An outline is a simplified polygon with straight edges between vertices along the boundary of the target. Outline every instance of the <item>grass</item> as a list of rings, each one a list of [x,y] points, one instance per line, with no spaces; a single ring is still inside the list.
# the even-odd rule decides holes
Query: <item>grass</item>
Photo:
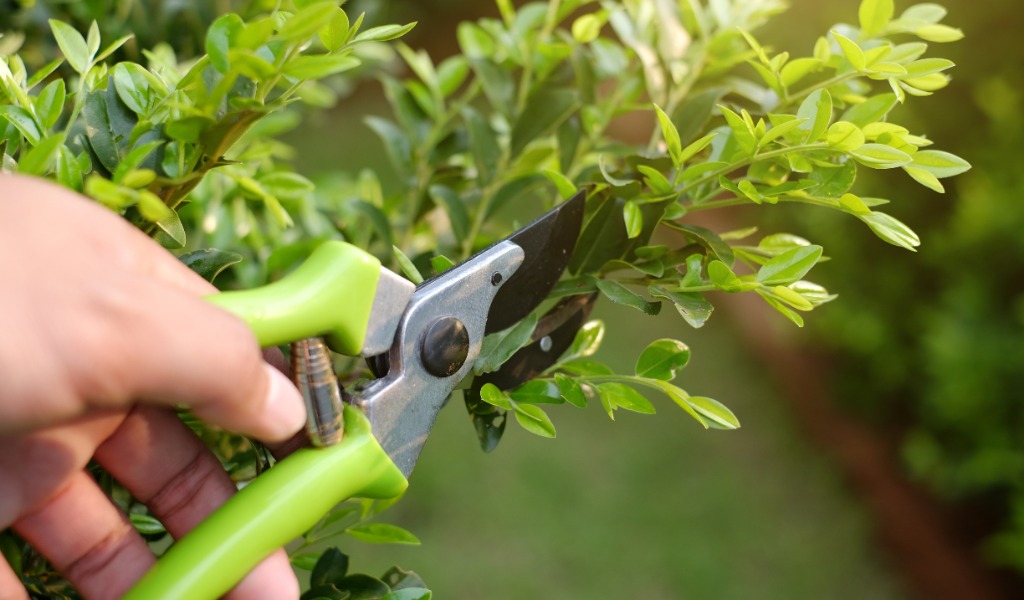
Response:
[[[737,432],[705,431],[665,398],[654,398],[660,414],[650,417],[621,412],[613,424],[597,406],[582,411],[566,406],[550,411],[559,430],[556,441],[535,438],[510,423],[505,439],[493,455],[481,454],[460,401],[445,408],[411,479],[410,493],[383,518],[412,530],[423,540],[423,547],[372,546],[351,541],[344,549],[352,554],[354,570],[377,573],[396,563],[419,572],[442,599],[598,598],[879,599],[900,597],[898,584],[868,540],[866,519],[829,464],[801,439],[762,370],[737,346],[724,321],[713,319],[704,331],[690,331],[674,313],[651,319],[617,306],[601,306],[597,316],[616,323],[603,347],[605,361],[625,370],[647,340],[678,334],[694,347],[694,359],[678,380],[693,393],[707,394],[730,405],[745,425]]]

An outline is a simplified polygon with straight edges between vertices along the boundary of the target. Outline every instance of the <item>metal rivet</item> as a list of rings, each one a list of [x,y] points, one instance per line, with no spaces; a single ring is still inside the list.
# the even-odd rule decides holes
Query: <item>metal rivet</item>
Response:
[[[503,281],[503,277],[500,273],[496,272],[492,275],[491,280],[491,282],[493,286],[497,286],[498,285]]]
[[[553,345],[553,342],[550,336],[544,336],[539,342],[539,347],[543,352],[547,352],[551,350]]]

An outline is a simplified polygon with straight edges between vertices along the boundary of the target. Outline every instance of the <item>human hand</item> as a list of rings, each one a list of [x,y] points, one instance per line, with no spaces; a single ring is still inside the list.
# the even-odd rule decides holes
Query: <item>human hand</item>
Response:
[[[44,555],[87,598],[119,598],[156,561],[144,541],[83,468],[93,458],[157,516],[174,538],[182,536],[234,493],[235,487],[218,461],[174,414],[171,407],[183,404],[208,423],[268,441],[285,440],[301,428],[305,418],[301,397],[284,375],[264,361],[253,333],[240,320],[200,299],[215,289],[122,219],[82,197],[40,180],[2,175],[0,185],[0,407],[0,530],[11,527]],[[298,586],[284,552],[272,554],[229,594],[229,598],[298,598]],[[0,599],[27,597],[17,577],[0,556]]]

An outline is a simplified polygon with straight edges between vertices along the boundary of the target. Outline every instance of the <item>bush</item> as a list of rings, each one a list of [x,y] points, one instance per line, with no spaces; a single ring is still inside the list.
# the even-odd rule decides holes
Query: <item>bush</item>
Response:
[[[43,2],[19,16],[26,46],[14,35],[1,66],[4,168],[55,179],[124,215],[199,272],[222,287],[255,286],[279,277],[326,239],[344,239],[367,249],[414,281],[444,269],[509,232],[508,215],[534,213],[585,188],[588,214],[572,263],[552,297],[599,293],[612,302],[655,315],[668,303],[693,327],[702,327],[714,311],[707,294],[753,292],[788,319],[802,326],[802,314],[834,298],[824,287],[803,279],[824,256],[824,248],[796,235],[747,229],[718,233],[691,223],[691,214],[737,205],[823,207],[857,219],[888,243],[912,250],[920,241],[909,227],[877,208],[889,201],[852,192],[859,169],[900,169],[931,190],[969,165],[889,119],[893,107],[946,86],[951,61],[924,56],[930,42],[956,41],[961,32],[940,23],[944,12],[934,5],[916,5],[896,17],[891,0],[863,0],[857,25],[838,25],[803,58],[762,47],[751,32],[783,8],[776,0],[670,4],[637,2],[595,4],[579,0],[524,4],[497,3],[500,17],[459,24],[459,53],[440,62],[397,41],[415,24],[370,26],[332,1],[241,2],[234,13],[213,17],[205,6],[156,12],[149,2],[124,3],[128,21],[99,0],[70,5]],[[497,444],[509,410],[528,431],[553,438],[556,428],[541,404],[599,402],[611,417],[618,408],[648,414],[654,407],[636,388],[663,393],[705,427],[732,429],[740,423],[726,406],[671,383],[690,355],[681,340],[655,340],[638,358],[635,374],[618,374],[587,358],[601,342],[603,323],[584,326],[570,352],[539,378],[509,392],[485,386],[480,401],[468,405],[485,449]],[[309,110],[330,106],[352,86],[372,76],[380,79],[394,118],[367,117],[366,124],[382,141],[396,177],[387,180],[375,171],[339,172],[315,183],[297,172],[288,147],[275,139]],[[362,540],[415,542],[411,534],[388,526],[366,527],[382,505],[338,508],[313,535],[340,529]],[[265,465],[262,450],[246,440],[205,430],[193,422],[238,479],[250,478]],[[495,369],[531,337],[536,315],[488,339],[478,369]],[[320,583],[346,586],[347,558],[304,548],[295,565],[338,576]],[[163,529],[108,478],[97,475],[144,532],[159,537]],[[53,594],[57,586],[42,561],[18,559],[33,590]],[[613,137],[613,124],[630,115],[645,124],[640,142]],[[343,379],[365,377],[366,367],[339,357]],[[117,37],[133,19],[149,20],[141,38]],[[412,74],[404,81],[389,74],[389,65],[399,57]],[[52,38],[32,28],[52,14],[79,24],[47,19]],[[7,550],[25,557],[29,549],[8,542]]]

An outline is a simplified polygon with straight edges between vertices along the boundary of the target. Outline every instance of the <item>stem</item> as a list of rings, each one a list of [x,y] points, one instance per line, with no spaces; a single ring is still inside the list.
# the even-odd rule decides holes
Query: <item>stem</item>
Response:
[[[749,165],[758,160],[773,158],[785,155],[792,152],[802,152],[812,150],[828,148],[828,144],[821,142],[816,143],[800,145],[782,148],[754,155],[712,171],[685,185],[679,189],[679,196],[681,197],[693,189],[719,177],[735,170]]]
[[[527,60],[523,67],[517,96],[516,109],[516,115],[521,114],[528,98],[530,86],[533,75],[533,64],[532,60]],[[551,0],[548,5],[548,8],[543,27],[538,36],[536,42],[536,46],[547,42],[556,24],[558,11],[562,0]],[[524,56],[531,57],[530,47],[523,42],[520,46],[520,50]]]
[[[857,72],[848,72],[811,85],[793,94],[787,94],[783,97],[780,108],[790,104],[797,100],[807,96],[820,89],[824,89],[853,78],[861,74]]]

